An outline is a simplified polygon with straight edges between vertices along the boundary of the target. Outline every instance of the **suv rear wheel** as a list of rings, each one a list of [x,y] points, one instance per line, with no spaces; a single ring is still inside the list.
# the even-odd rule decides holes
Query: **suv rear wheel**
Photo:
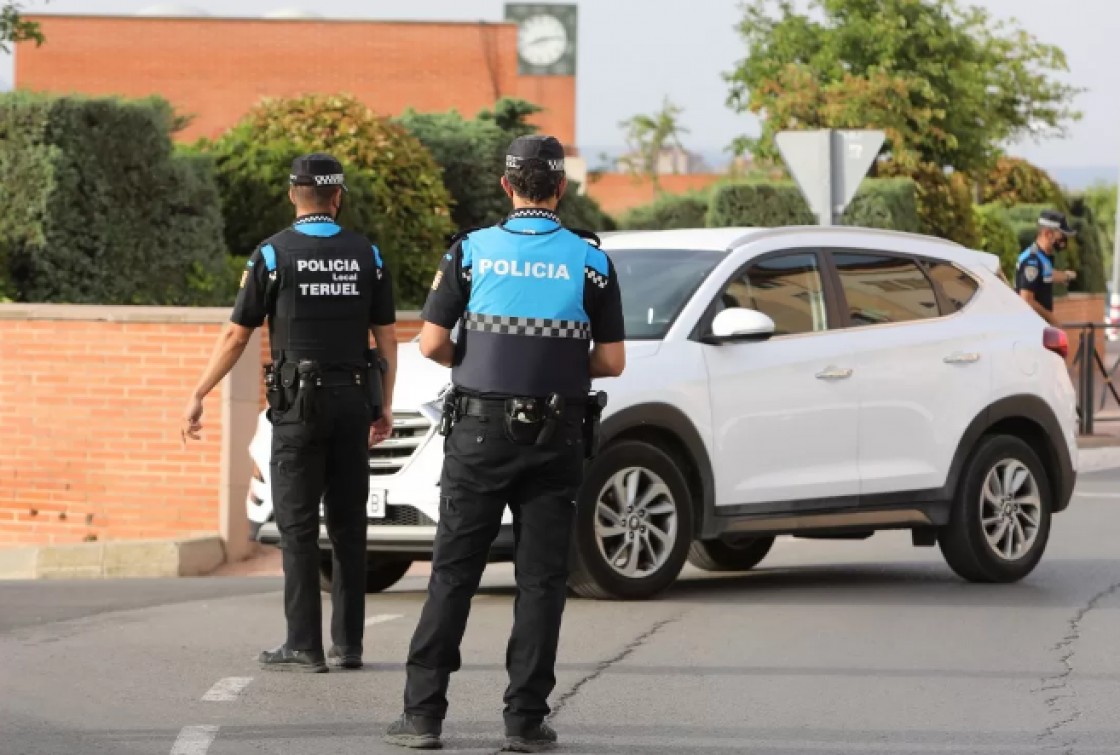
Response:
[[[764,559],[774,544],[775,537],[744,537],[694,542],[689,550],[688,561],[695,567],[711,572],[728,571],[743,571],[750,570]]]
[[[574,593],[583,597],[601,599],[644,599],[656,595],[674,582],[684,565],[692,537],[691,502],[687,485],[672,459],[658,448],[643,442],[625,441],[606,448],[593,462],[581,488],[577,505],[576,529],[573,535],[573,566],[569,584]]]
[[[407,573],[413,562],[409,560],[383,559],[370,556],[367,559],[367,567],[365,591],[368,594],[377,593],[389,588],[400,580]],[[330,593],[332,588],[333,562],[329,554],[322,558],[320,565],[320,587],[323,592]]]
[[[939,532],[939,545],[948,564],[960,577],[973,582],[992,583],[1014,582],[1028,575],[1040,561],[1048,541],[1053,500],[1049,479],[1036,453],[1021,439],[1004,434],[981,438],[966,467],[950,523]]]

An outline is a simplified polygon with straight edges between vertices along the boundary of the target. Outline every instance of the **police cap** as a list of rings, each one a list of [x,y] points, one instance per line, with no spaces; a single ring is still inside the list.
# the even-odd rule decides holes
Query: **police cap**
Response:
[[[1058,211],[1052,210],[1045,210],[1040,214],[1038,225],[1043,228],[1057,230],[1068,236],[1076,236],[1077,232],[1070,227],[1064,214]]]
[[[340,186],[344,191],[348,191],[344,181],[344,175],[341,163],[330,155],[322,153],[314,153],[297,157],[291,165],[290,184],[294,186]]]
[[[562,144],[554,136],[530,135],[516,138],[509,146],[506,157],[506,167],[516,169],[521,167],[528,160],[541,160],[554,172],[565,172],[565,153]]]

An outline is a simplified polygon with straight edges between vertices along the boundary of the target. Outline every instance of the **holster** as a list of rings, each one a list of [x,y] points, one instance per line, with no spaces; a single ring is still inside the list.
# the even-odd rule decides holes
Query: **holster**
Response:
[[[384,374],[387,370],[388,365],[386,360],[374,349],[369,349],[367,353],[367,376],[366,383],[367,397],[371,410],[373,420],[382,418],[384,406]]]
[[[600,430],[602,413],[608,401],[608,395],[604,392],[600,391],[589,394],[583,426],[585,453],[586,458],[590,459],[598,454],[600,443]]]
[[[266,395],[266,401],[272,414],[286,411],[289,405],[285,392],[281,386],[278,366],[273,363],[264,364],[264,380]]]

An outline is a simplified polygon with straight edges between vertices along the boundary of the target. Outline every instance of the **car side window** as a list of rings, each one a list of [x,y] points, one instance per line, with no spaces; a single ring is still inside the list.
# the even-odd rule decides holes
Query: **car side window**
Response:
[[[932,283],[915,260],[885,253],[835,252],[833,256],[852,325],[859,326],[911,321],[939,317],[940,313],[936,296]]]
[[[968,304],[978,291],[979,283],[967,273],[951,263],[938,261],[927,263],[930,276],[940,287],[949,308],[944,314],[952,314],[961,310]]]
[[[811,252],[796,252],[770,257],[752,264],[732,280],[721,295],[721,308],[738,307],[756,310],[769,316],[775,323],[775,336],[822,331],[828,328],[827,311],[818,256]]]

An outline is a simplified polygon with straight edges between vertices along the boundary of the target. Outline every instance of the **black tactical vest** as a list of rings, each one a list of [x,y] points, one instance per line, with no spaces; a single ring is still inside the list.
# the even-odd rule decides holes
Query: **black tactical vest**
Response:
[[[274,362],[313,359],[325,368],[358,367],[367,364],[370,318],[374,282],[381,273],[374,248],[363,236],[326,222],[300,224],[271,237],[268,243],[275,251],[275,268],[270,285],[274,299],[270,321],[270,345]]]

